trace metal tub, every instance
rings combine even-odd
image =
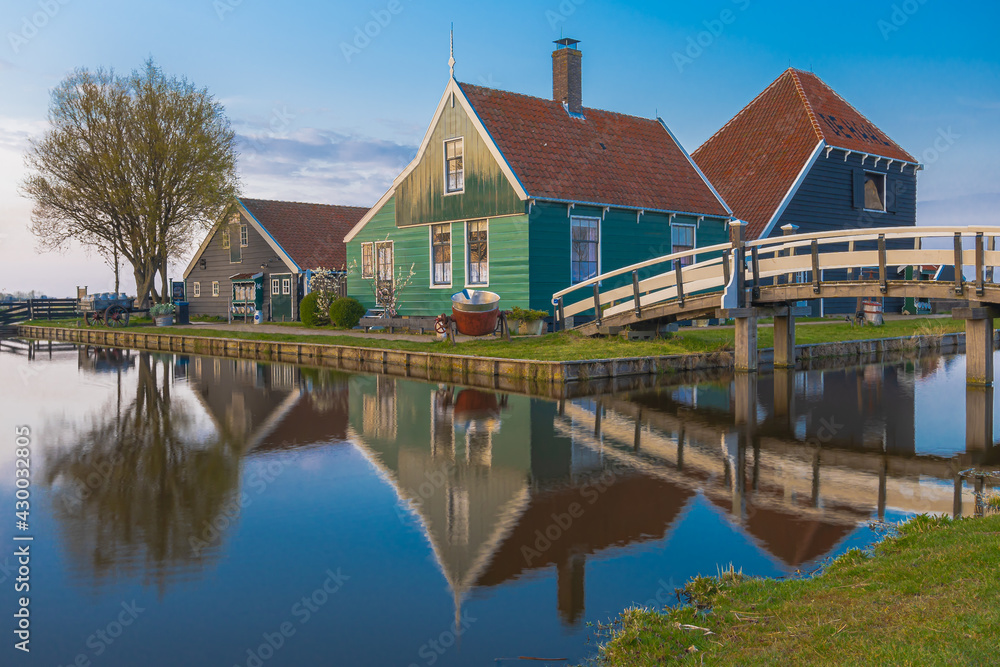
[[[452,318],[455,322],[458,332],[464,335],[475,336],[489,335],[495,331],[500,312],[499,306],[500,296],[491,292],[466,289],[452,296]]]

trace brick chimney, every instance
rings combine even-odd
[[[555,101],[563,103],[569,112],[575,114],[583,114],[582,95],[582,53],[577,47],[579,40],[564,38],[555,42],[558,46],[552,55],[553,65],[553,97]]]

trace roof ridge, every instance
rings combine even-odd
[[[825,141],[825,137],[820,126],[811,102],[806,95],[799,77],[800,71],[793,68],[789,68],[785,72],[791,74],[796,90],[806,110],[812,126],[817,136],[817,141]],[[821,83],[828,88],[833,89],[828,86],[820,79],[813,74]]]
[[[313,202],[305,202],[288,200],[266,199],[262,199],[250,197],[243,197],[241,196],[237,198],[241,201],[264,202],[312,206],[321,206],[335,208],[355,208],[367,210],[371,207],[360,205],[362,206],[335,204],[329,204]]]
[[[492,88],[469,83],[458,82],[460,86],[471,86],[483,90],[492,91],[531,99],[553,104],[560,104],[559,102],[545,97],[496,88]],[[593,111],[605,114],[609,114],[659,124],[659,118],[648,118],[616,111],[594,107],[583,107],[584,111]]]
[[[772,81],[766,88],[759,93],[728,121],[707,139],[696,149],[692,152],[692,156],[708,144],[719,135],[723,133],[728,127],[734,123],[762,98],[777,84],[788,71],[788,69]]]

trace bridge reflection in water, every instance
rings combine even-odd
[[[419,529],[452,595],[456,615],[471,596],[555,571],[554,607],[565,626],[582,627],[593,564],[664,548],[673,539],[696,554],[727,530],[748,546],[697,559],[700,572],[713,572],[717,564],[767,561],[772,572],[807,572],[848,545],[868,521],[924,511],[966,516],[977,512],[974,494],[986,481],[961,475],[970,468],[988,470],[1000,457],[993,433],[993,389],[966,387],[961,357],[929,357],[913,361],[751,374],[708,373],[664,379],[656,386],[620,394],[561,401],[371,375],[351,375],[288,365],[82,347],[76,355],[82,372],[118,375],[117,399],[80,428],[65,426],[46,461],[45,482],[57,495],[53,505],[77,573],[97,583],[132,573],[161,589],[218,565],[246,507],[240,501],[256,466],[301,451],[356,447],[397,497],[398,529]],[[967,431],[963,439],[959,412],[965,403]],[[93,470],[105,471],[97,482],[88,481]],[[302,506],[316,501],[303,491]],[[718,519],[706,526],[706,510]]]
[[[975,499],[961,471],[997,460],[992,429],[992,390],[970,387],[968,441],[925,443],[915,431],[915,377],[940,372],[941,359],[929,358],[916,363],[754,374],[703,376],[622,395],[553,402],[447,386],[435,388],[386,377],[355,377],[350,381],[350,437],[397,492],[401,505],[423,530],[454,596],[456,613],[473,590],[498,586],[547,567],[557,569],[557,607],[564,623],[575,624],[583,617],[587,559],[633,545],[667,540],[695,497],[704,498],[783,571],[807,570],[838,551],[859,525],[891,515],[928,512],[964,515],[975,513]]]

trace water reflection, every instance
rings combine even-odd
[[[558,402],[500,391],[228,359],[91,348],[47,351],[16,356],[21,364],[72,364],[80,394],[102,387],[108,400],[83,418],[55,411],[46,414],[42,474],[71,581],[84,582],[117,606],[135,580],[150,585],[166,611],[156,621],[193,634],[191,646],[211,647],[211,664],[231,664],[283,620],[291,602],[315,588],[318,573],[343,566],[351,584],[271,664],[321,664],[334,637],[346,664],[411,664],[424,642],[465,617],[481,619],[438,664],[486,664],[503,655],[556,655],[585,659],[588,622],[606,619],[630,604],[669,603],[673,585],[731,562],[749,573],[773,576],[810,571],[827,557],[874,540],[867,521],[926,511],[970,516],[978,511],[973,492],[990,489],[995,479],[963,473],[997,465],[993,390],[966,390],[960,358],[951,357],[735,376],[719,372],[661,379],[655,387]],[[169,647],[158,662],[138,652],[121,664],[184,664]],[[405,639],[375,643],[365,629],[387,624]],[[33,371],[35,400],[43,404],[49,376]],[[82,646],[93,628],[83,622],[67,652]],[[281,471],[266,493],[257,489],[263,473]]]
[[[218,547],[201,551],[192,549],[192,543],[204,526],[210,525],[236,492],[239,476],[238,440],[221,436],[205,441],[198,437],[189,414],[172,405],[171,357],[141,352],[117,359],[118,371],[134,366],[137,376],[133,393],[107,405],[84,424],[65,432],[62,445],[49,449],[45,469],[45,483],[54,489],[53,508],[76,566],[94,577],[95,583],[122,575],[141,574],[145,582],[164,588],[169,578],[201,567],[216,554]],[[99,372],[111,370],[108,359],[118,355],[95,351],[81,352],[81,370]]]
[[[347,419],[346,382],[343,376],[332,372],[242,361],[181,356],[86,346],[78,349],[78,369],[84,373],[117,374],[117,396],[83,423],[52,425],[49,430],[60,434],[60,441],[47,450],[44,482],[53,490],[52,505],[77,572],[95,585],[124,576],[135,576],[163,591],[171,581],[190,578],[219,556],[228,533],[237,525],[247,495],[241,492],[241,464],[259,455],[342,441],[346,435]],[[193,395],[214,427],[206,430],[196,417],[191,400],[173,401],[178,385],[186,396]],[[136,375],[130,383],[122,375],[131,371]]]

